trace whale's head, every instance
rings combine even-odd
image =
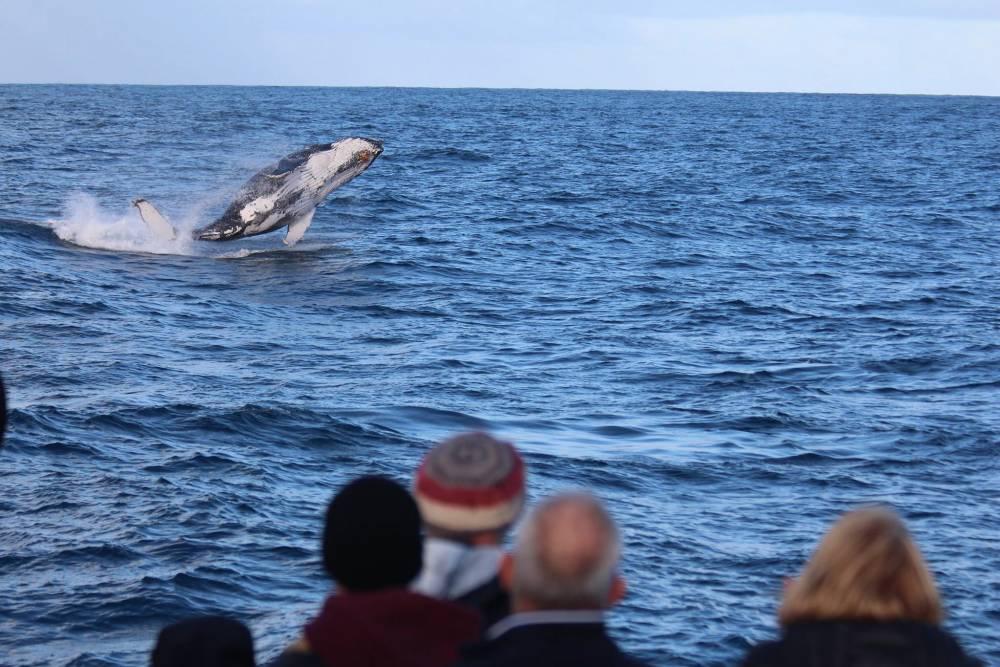
[[[311,154],[306,165],[314,177],[322,181],[328,186],[338,187],[364,172],[383,153],[383,142],[375,139],[352,137],[331,143],[325,150],[318,150]]]

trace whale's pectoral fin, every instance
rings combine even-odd
[[[308,213],[296,219],[288,225],[286,234],[283,240],[284,244],[290,247],[295,245],[304,235],[311,223],[315,212],[315,208]]]
[[[138,198],[131,203],[139,210],[140,216],[147,226],[157,237],[167,240],[172,240],[176,238],[176,232],[172,225],[159,212],[153,205],[144,199]]]

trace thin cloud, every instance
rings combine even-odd
[[[223,0],[177,0],[171,3],[136,3],[126,0],[41,0],[5,6],[6,38],[0,41],[0,82],[145,83],[450,86],[925,93],[1000,95],[1000,1],[877,0],[799,1],[720,0],[703,3],[638,0],[510,0],[504,3],[464,3],[442,0],[371,0],[365,3],[333,3],[322,0],[289,0],[279,6],[268,0],[244,0],[237,11]]]

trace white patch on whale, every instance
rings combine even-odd
[[[250,221],[258,215],[264,213],[268,212],[274,208],[277,197],[273,195],[269,197],[260,197],[248,203],[240,212],[240,217],[245,223]]]

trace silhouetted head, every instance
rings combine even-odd
[[[161,630],[151,656],[151,667],[255,667],[253,640],[250,631],[241,622],[221,617],[204,617],[185,620],[168,626]]]
[[[511,443],[498,440],[486,432],[462,433],[444,440],[429,451],[415,475],[414,494],[429,535],[465,542],[475,542],[478,538],[490,537],[492,543],[499,543],[506,530],[518,517],[524,504],[525,484],[525,467],[517,451]]]
[[[616,525],[598,500],[589,494],[573,493],[553,497],[540,504],[526,519],[519,530],[514,551],[502,564],[501,577],[512,591],[514,611],[585,609],[602,609],[611,605],[624,595],[624,581],[616,574],[620,551],[620,540]]]
[[[915,621],[936,624],[942,619],[943,614],[934,580],[917,547],[899,516],[887,508],[873,507],[849,512],[840,518],[825,535],[799,577],[787,586],[778,619],[785,625],[801,621],[834,620]]]
[[[383,589],[404,587],[414,579],[422,567],[422,541],[420,516],[416,505],[409,493],[401,485],[382,477],[372,476],[358,479],[345,486],[331,501],[327,510],[322,545],[324,566],[331,577],[343,588],[351,592],[363,592]]]

